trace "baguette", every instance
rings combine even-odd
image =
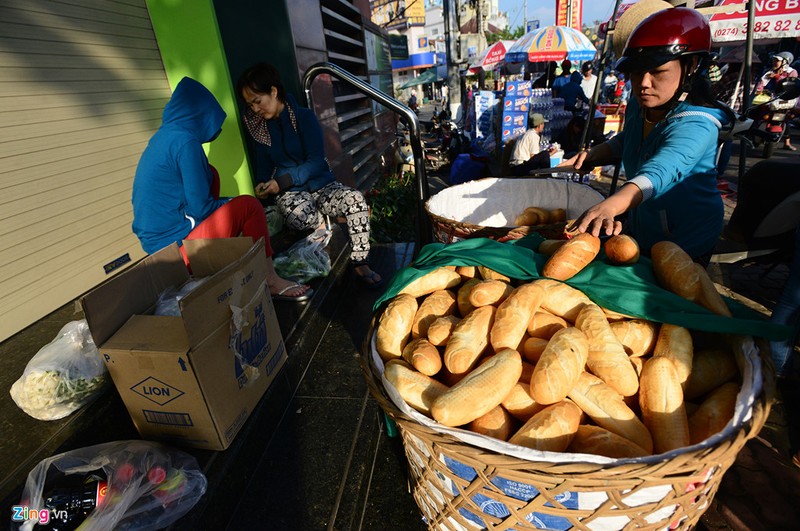
[[[483,280],[476,284],[469,293],[469,302],[474,308],[490,305],[496,305],[506,300],[510,295],[514,289],[509,283],[501,280]]]
[[[524,359],[534,364],[538,363],[549,341],[548,339],[533,337],[524,340],[521,353],[523,355]]]
[[[586,365],[589,348],[589,340],[580,330],[574,327],[570,327],[557,332],[549,341],[534,369],[530,384],[530,394],[537,403],[547,405],[556,403],[564,399],[577,382]]]
[[[642,457],[651,454],[626,438],[598,426],[586,425],[580,425],[567,450],[576,453],[584,453],[603,456],[616,459]]]
[[[653,439],[648,429],[639,419],[631,408],[626,405],[621,395],[599,378],[584,371],[574,387],[570,390],[568,397],[598,425],[633,442],[650,454],[653,449]]]
[[[428,328],[427,333],[427,338],[429,342],[435,346],[444,346],[449,339],[456,325],[461,319],[454,315],[448,315],[435,319]]]
[[[684,389],[684,395],[687,400],[693,400],[705,395],[725,383],[735,379],[739,376],[739,369],[734,355],[730,351],[718,349],[699,350],[694,356],[693,361],[692,371],[687,380]]]
[[[545,406],[536,402],[530,394],[530,385],[519,380],[501,403],[501,404],[513,417],[523,422],[525,422],[538,412],[542,410]]]
[[[733,417],[737,401],[739,386],[733,382],[728,382],[715,390],[701,403],[699,407],[688,419],[691,444],[696,444],[721,431]]]
[[[582,411],[575,404],[568,400],[564,400],[546,407],[534,415],[510,438],[508,442],[514,444],[542,451],[563,452],[567,448],[578,429],[582,418]]]
[[[419,305],[418,311],[416,312],[412,326],[411,333],[413,338],[426,337],[428,328],[433,321],[439,317],[445,316],[454,313],[457,307],[456,300],[456,296],[451,290],[437,290],[425,297]]]
[[[455,271],[446,267],[439,267],[415,279],[401,289],[398,294],[407,294],[416,298],[427,295],[435,291],[448,289],[457,286],[461,283],[461,276]]]
[[[456,271],[461,277],[463,281],[473,278],[479,277],[479,272],[477,266],[457,266]]]
[[[524,284],[513,290],[509,296],[498,307],[490,333],[490,343],[495,351],[499,351],[504,348],[518,349],[527,329],[527,324],[540,305],[543,295],[542,288],[532,283]],[[477,291],[477,287],[473,292]]]
[[[403,349],[402,357],[409,363],[419,372],[428,376],[434,376],[442,369],[442,358],[437,348],[424,338],[417,338],[411,340]]]
[[[639,246],[635,239],[628,235],[620,234],[611,237],[606,241],[603,248],[606,255],[611,263],[617,265],[629,265],[638,262],[640,255],[640,251]]]
[[[653,436],[654,452],[658,454],[690,445],[688,421],[685,409],[682,391],[674,364],[666,357],[653,357],[644,364],[642,372],[639,399],[643,420]]]
[[[659,325],[654,322],[642,319],[634,319],[632,320],[619,321],[610,323],[611,328],[617,338],[623,346],[626,352],[629,357],[638,357],[647,355],[651,353],[655,347],[656,341],[658,337]]]
[[[549,210],[550,217],[549,222],[554,223],[562,222],[566,221],[566,210],[563,208],[557,208]]]
[[[682,388],[685,384],[692,370],[693,354],[693,347],[691,333],[685,328],[675,325],[664,323],[661,326],[653,353],[653,357],[665,357],[671,360],[675,365],[677,375]]]
[[[639,382],[636,373],[622,345],[613,333],[602,309],[594,304],[586,304],[576,318],[575,326],[585,334],[589,341],[589,349],[587,365],[591,372],[602,379],[623,396],[630,396],[638,392]]]
[[[544,295],[541,306],[542,309],[562,318],[573,324],[584,303],[589,305],[593,302],[584,294],[579,290],[561,282],[549,279],[539,279],[533,282],[544,288]]]
[[[410,335],[414,317],[418,308],[417,300],[412,295],[402,294],[392,299],[381,316],[376,334],[376,348],[379,354],[384,361],[394,358],[400,358],[404,347]]]
[[[600,248],[600,239],[589,233],[582,233],[569,240],[554,252],[552,256],[547,260],[542,270],[542,276],[564,281],[571,278],[586,267],[598,255]]]
[[[384,372],[384,376],[396,389],[405,402],[413,408],[427,415],[431,415],[431,406],[436,399],[447,391],[448,387],[434,379],[398,363],[387,363]]]
[[[545,311],[536,311],[530,319],[527,325],[527,331],[530,336],[545,339],[549,339],[558,331],[568,326],[567,322],[561,317],[557,316]]]
[[[436,399],[431,406],[431,414],[434,419],[447,426],[462,426],[480,417],[499,405],[518,381],[522,370],[521,358],[518,352],[510,349],[505,349],[468,374],[459,382]]]
[[[548,239],[541,242],[538,247],[537,252],[548,256],[552,256],[555,252],[558,249],[565,244],[567,240]]]
[[[728,317],[732,317],[732,313],[725,303],[721,295],[717,290],[715,285],[704,267],[699,264],[695,263],[695,267],[698,271],[698,275],[700,282],[700,288],[698,296],[699,304],[716,314]]]
[[[444,363],[450,372],[457,374],[465,373],[471,370],[489,343],[488,336],[495,317],[496,310],[495,306],[484,306],[473,311],[456,325],[445,348]]]
[[[474,287],[482,281],[477,278],[473,278],[466,281],[460,286],[457,292],[457,305],[462,318],[467,316],[475,308],[469,301],[469,295]]]
[[[477,266],[477,267],[482,279],[487,280],[500,280],[506,282],[510,282],[510,277],[489,268],[485,266]]]
[[[490,437],[505,441],[511,436],[515,429],[515,422],[512,416],[501,406],[497,406],[487,413],[469,423],[468,430]]]

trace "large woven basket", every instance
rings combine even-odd
[[[728,437],[705,449],[683,452],[655,462],[635,463],[550,462],[525,460],[472,445],[422,424],[399,409],[388,396],[371,356],[371,341],[379,321],[376,315],[362,349],[361,362],[371,394],[399,427],[412,480],[413,496],[430,529],[443,530],[478,529],[553,529],[600,530],[612,529],[639,530],[691,529],[710,506],[724,475],[748,440],[756,436],[766,421],[774,395],[774,373],[768,369],[762,371],[764,379],[762,390],[752,405],[752,417]],[[761,349],[761,358],[768,368],[772,365]]]
[[[564,208],[568,219],[574,219],[589,207],[601,201],[603,197],[591,187],[565,179],[534,179],[486,178],[472,181],[447,188],[436,194],[425,203],[425,210],[431,220],[436,239],[444,244],[463,239],[482,237],[502,241],[517,239],[535,233],[550,239],[560,239],[564,237],[566,222],[530,226],[515,226],[512,221],[528,207],[535,206],[546,209]]]

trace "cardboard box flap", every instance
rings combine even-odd
[[[266,272],[266,263],[263,238],[254,244],[249,238],[237,238],[238,243],[248,242],[248,248],[239,247],[235,244],[229,245],[227,240],[213,240],[214,244],[209,244],[202,247],[206,254],[201,271],[210,272],[204,268],[229,262],[217,271],[202,284],[185,296],[178,304],[185,324],[187,336],[192,347],[196,346],[206,338],[210,332],[223,324],[229,324],[231,317],[231,306],[243,307],[250,301],[258,290],[265,290]],[[193,273],[195,270],[194,257],[190,257]]]
[[[131,315],[145,313],[157,300],[160,294],[167,288],[172,286],[179,287],[190,278],[177,244],[172,244],[146,257],[121,274],[110,279],[93,290],[81,299],[81,304],[95,344],[101,346],[126,322]]]
[[[172,316],[133,315],[114,335],[101,346],[103,350],[117,350],[141,352],[154,351],[176,353],[189,351],[189,344],[181,317]]]
[[[203,277],[215,274],[231,264],[247,253],[254,245],[252,238],[248,237],[239,237],[235,238],[203,239],[184,240],[183,244],[191,265],[192,272],[195,277]],[[256,244],[264,253],[264,243],[262,237]]]

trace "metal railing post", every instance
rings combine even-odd
[[[339,80],[346,82],[365,95],[398,114],[403,122],[408,126],[411,146],[414,159],[417,189],[418,205],[418,247],[432,242],[432,225],[425,211],[424,206],[429,197],[429,187],[420,137],[420,126],[418,117],[411,109],[387,94],[375,88],[337,65],[327,62],[321,62],[310,66],[304,75],[303,84],[307,104],[313,109],[313,100],[311,92],[311,84],[316,77],[321,74],[328,74]]]

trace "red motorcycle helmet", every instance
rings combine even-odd
[[[709,25],[705,17],[694,9],[677,7],[659,11],[642,20],[630,34],[621,58],[616,62],[616,69],[623,72],[642,72],[650,70],[672,60],[691,55],[708,56],[711,45],[711,34]]]

